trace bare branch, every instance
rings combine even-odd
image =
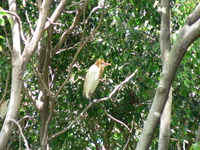
[[[20,17],[15,13],[10,11],[4,10],[0,10],[0,12],[6,12],[6,13],[11,15],[15,17],[19,25],[19,29],[22,40],[26,43],[26,41],[25,37],[23,33],[22,27],[22,23]]]
[[[43,87],[50,97],[51,98],[52,98],[52,94],[48,87],[47,86],[43,78],[42,77],[42,76],[36,67],[33,65],[37,75],[42,84]]]
[[[37,0],[38,4],[40,4],[42,2],[42,4],[37,6],[39,6],[39,17],[38,21],[37,26],[34,33],[32,38],[26,45],[22,55],[24,62],[22,68],[23,66],[23,70],[25,68],[32,54],[37,46],[44,31],[44,27],[47,19],[49,8],[51,4],[52,1],[50,0],[44,0],[43,3],[41,0]]]
[[[112,97],[116,92],[117,91],[126,83],[129,82],[130,79],[134,77],[138,70],[137,68],[134,72],[135,73],[133,73],[122,82],[118,85],[116,86],[114,90],[110,93],[109,97],[111,100]]]
[[[75,44],[71,47],[69,47],[65,49],[58,49],[60,50],[55,53],[58,54],[64,51],[72,49],[76,47],[78,47],[78,45],[82,43],[81,41]]]
[[[32,36],[34,33],[34,31],[32,27],[31,28],[31,23],[29,19],[27,11],[25,13],[26,19],[28,23]]]
[[[71,129],[72,126],[86,113],[88,109],[92,107],[94,105],[98,103],[106,101],[112,98],[111,97],[110,95],[109,97],[105,97],[100,99],[94,99],[81,113],[67,126],[69,127],[64,128],[62,131],[58,132],[50,137],[48,140],[48,141],[52,141],[51,140],[66,132],[70,129]],[[111,93],[113,93],[112,95],[116,93],[114,92],[117,92],[119,88],[123,86],[126,83],[132,78],[136,75],[138,69],[137,68],[135,72],[128,77],[122,82],[118,85],[117,86]],[[129,130],[130,132],[130,129]]]
[[[78,23],[83,11],[87,5],[89,0],[86,0],[78,10],[74,18],[73,22],[69,28],[63,33],[60,39],[56,45],[53,49],[52,51],[52,55],[53,55],[59,50],[61,46],[64,42],[68,35],[74,30]]]
[[[30,150],[29,145],[28,147],[28,143],[22,131],[22,129],[18,122],[13,119],[10,119],[10,121],[14,122],[18,127],[22,136],[24,140],[26,149],[29,150]]]
[[[68,1],[69,0],[61,0],[59,4],[56,9],[52,15],[48,20],[48,22],[46,22],[45,29],[46,30],[50,27],[52,23],[55,24],[54,22],[56,22],[59,17],[61,13],[64,9],[64,8],[67,9],[76,5],[78,5],[82,3],[83,1],[78,2],[74,3],[67,7],[65,7]]]
[[[116,122],[117,122],[124,126],[129,132],[130,134],[131,132],[131,131],[127,125],[121,121],[115,118],[111,115],[105,110],[104,110],[108,117],[115,121]]]
[[[129,137],[123,149],[124,150],[126,150],[128,147],[130,141],[132,137],[134,125],[134,121],[132,119],[131,126]]]

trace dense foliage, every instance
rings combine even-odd
[[[64,32],[71,26],[80,3],[75,1],[69,0],[67,4],[66,8],[54,26],[45,31],[41,41],[37,49],[31,58],[24,75],[23,81],[31,93],[33,97],[37,98],[40,91],[40,85],[37,70],[41,73],[45,72],[43,65],[47,57],[51,59],[47,68],[49,84],[48,87],[54,95],[69,75],[70,64],[79,47],[99,25],[98,29],[81,51],[78,56],[72,69],[72,73],[69,80],[55,101],[55,106],[53,112],[53,116],[48,129],[48,133],[49,137],[62,130],[70,124],[87,106],[90,102],[82,96],[84,79],[87,69],[94,63],[97,58],[102,57],[113,65],[106,68],[102,79],[95,92],[94,97],[98,99],[109,95],[116,85],[120,84],[124,79],[137,69],[139,69],[138,74],[118,92],[113,99],[100,103],[96,104],[88,110],[86,114],[66,132],[49,142],[51,149],[99,149],[103,146],[107,149],[123,149],[129,139],[129,148],[133,150],[137,143],[145,120],[148,114],[155,91],[159,80],[162,67],[160,53],[159,43],[160,21],[160,15],[158,11],[159,6],[152,0],[135,0],[114,1],[110,0],[104,2],[100,1],[89,1],[87,8],[81,17],[79,23],[73,31],[67,38],[55,55],[46,55],[44,50],[54,48]],[[176,149],[176,144],[179,142],[188,149],[194,144],[199,121],[200,93],[200,58],[199,47],[200,41],[198,40],[189,48],[176,75],[173,85],[173,107],[171,133],[170,149]],[[1,103],[9,99],[11,71],[11,56],[12,34],[10,28],[9,18],[5,17],[2,12],[0,15],[0,89]],[[40,133],[40,115],[33,103],[23,89],[21,104],[18,119],[29,144],[32,149],[39,149]],[[192,12],[198,2],[191,0],[179,1],[172,1],[171,6],[172,36],[174,41],[180,29],[183,25],[188,14]],[[27,37],[32,35],[30,27],[34,30],[36,26],[38,17],[38,9],[35,1],[27,1],[25,6],[20,0],[18,3],[18,14],[21,19],[23,27],[23,31]],[[19,137],[19,130],[15,126],[9,145],[13,150],[23,146],[23,140]],[[124,123],[131,129],[131,133],[121,124],[110,118],[110,115]],[[55,10],[60,1],[53,1],[50,14]],[[151,145],[151,149],[157,149],[157,134]],[[7,1],[1,1],[1,6],[4,10],[8,10],[8,6]],[[100,3],[104,3],[105,7],[94,10]],[[3,119],[1,119],[0,126],[3,124]],[[24,47],[23,42],[20,46]],[[50,104],[53,103],[50,99]]]

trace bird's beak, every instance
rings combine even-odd
[[[110,64],[112,63],[103,63],[103,65],[108,66],[112,65]]]

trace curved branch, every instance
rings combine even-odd
[[[25,37],[23,33],[22,27],[22,23],[20,17],[15,13],[10,11],[4,10],[0,10],[0,12],[4,12],[15,17],[19,25],[19,29],[22,40],[26,43],[27,42]]]
[[[121,89],[121,88],[125,83],[129,82],[130,79],[133,78],[138,71],[138,69],[137,69],[133,72],[135,73],[133,73],[122,82],[118,85],[116,86],[114,90],[110,93],[109,97],[111,100],[112,97],[116,92],[117,91],[120,89]]]
[[[65,7],[68,1],[69,0],[61,0],[61,1],[54,12],[46,23],[45,26],[45,30],[46,30],[52,25],[50,24],[55,24],[54,21],[55,23],[58,19],[61,13],[64,9],[64,8],[67,9],[76,5],[78,5],[84,1],[81,1],[74,3],[67,7]]]
[[[135,123],[132,119],[131,126],[130,133],[127,141],[123,149],[124,150],[126,150],[128,147],[130,141],[132,137],[133,133],[134,123]]]
[[[108,114],[106,110],[105,111],[106,113],[109,118],[110,118],[116,122],[117,122],[125,127],[129,132],[130,133],[131,133],[131,129],[129,129],[129,128],[126,124],[119,120],[113,117],[112,115]]]
[[[13,119],[10,119],[10,121],[14,122],[18,127],[22,136],[24,140],[26,149],[29,150],[30,150],[29,145],[28,147],[28,143],[22,131],[22,129],[18,122]]]

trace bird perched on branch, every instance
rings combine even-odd
[[[88,70],[85,78],[84,87],[84,96],[85,94],[86,98],[89,98],[90,100],[91,96],[95,90],[103,73],[104,69],[105,66],[112,65],[109,63],[105,63],[103,59],[98,59]]]

